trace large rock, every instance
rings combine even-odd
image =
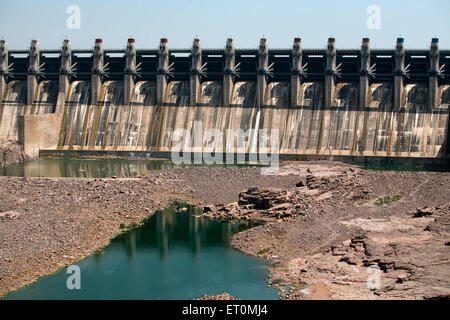
[[[206,215],[213,218],[225,219],[238,218],[247,218],[251,215],[255,215],[277,218],[283,218],[298,214],[303,214],[308,207],[303,200],[304,195],[300,192],[274,189],[262,189],[253,187],[239,193],[239,201],[225,205],[221,204],[214,206],[206,206],[203,210]]]
[[[289,193],[283,190],[269,189],[259,189],[254,187],[247,190],[248,191],[244,191],[239,194],[239,206],[246,206],[249,208],[260,210],[265,210],[270,208],[277,204],[285,203],[289,201]]]
[[[15,141],[7,140],[0,140],[0,167],[1,167],[7,164],[18,162],[22,162],[30,159],[30,157],[26,155],[21,145],[17,144]]]
[[[320,184],[319,185],[318,179],[317,177],[311,174],[310,174],[306,176],[306,184],[309,189],[315,189],[319,188]]]
[[[5,212],[0,212],[0,221],[11,220],[13,220],[19,217],[21,215],[18,212],[14,211],[7,211]]]
[[[435,209],[431,207],[424,207],[420,208],[417,208],[416,212],[414,213],[414,217],[420,217],[432,215],[435,211]]]

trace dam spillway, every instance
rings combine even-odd
[[[278,131],[279,154],[306,156],[351,156],[449,159],[449,148],[450,50],[439,50],[438,39],[433,38],[429,50],[406,50],[403,38],[398,38],[394,49],[370,49],[369,39],[364,38],[359,49],[337,49],[335,38],[329,38],[325,49],[302,49],[300,38],[295,38],[291,49],[270,49],[267,39],[261,39],[258,49],[236,49],[233,39],[228,39],[224,49],[202,49],[200,39],[195,39],[191,49],[169,49],[167,38],[162,38],[158,49],[136,49],[134,39],[128,39],[126,49],[103,49],[103,41],[97,38],[93,50],[72,50],[70,40],[64,40],[60,50],[40,50],[38,40],[33,40],[28,50],[8,50],[6,41],[0,41],[0,88],[2,99],[0,109],[0,139],[20,140],[29,155],[50,154],[55,155],[96,151],[97,156],[103,152],[170,152],[175,144],[174,133],[178,128],[193,133],[195,122],[201,122],[203,131],[213,129],[223,133],[224,140],[199,146],[192,143],[183,146],[183,151],[200,151],[254,153],[260,147],[251,132],[244,145],[237,146],[226,143],[228,129]]]

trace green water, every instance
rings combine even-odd
[[[56,178],[63,177],[96,178],[125,177],[134,177],[145,174],[152,170],[170,169],[170,168],[196,165],[175,165],[170,160],[160,159],[147,160],[135,159],[89,159],[55,158],[43,158],[37,160],[11,164],[0,168],[0,176],[39,177],[52,177]],[[441,172],[450,170],[448,166],[430,166],[406,164],[385,164],[367,163],[359,166],[363,169],[372,170],[416,171],[434,171]],[[241,166],[254,167],[259,165],[251,164],[240,164],[228,166]],[[227,167],[225,163],[224,165],[214,165],[216,166]]]
[[[175,165],[169,160],[159,160],[119,159],[79,159],[57,158],[43,158],[37,160],[11,164],[0,168],[0,176],[38,177],[52,177],[56,178],[63,177],[96,178],[125,177],[134,177],[145,174],[152,170],[168,169],[176,167],[189,166],[187,165]],[[241,165],[230,165],[233,166],[254,166],[256,165],[243,164]],[[228,165],[215,165],[225,167]]]
[[[220,294],[225,292],[242,299],[277,299],[276,289],[266,287],[265,278],[267,274],[265,261],[244,254],[230,247],[230,235],[251,227],[250,223],[245,224],[234,221],[222,222],[195,216],[200,213],[193,207],[187,205],[188,211],[180,213],[181,204],[174,204],[149,218],[141,227],[124,233],[111,241],[108,247],[76,264],[80,267],[80,289],[68,289],[66,283],[70,275],[65,268],[53,275],[45,277],[30,285],[8,295],[5,299],[192,299],[199,298],[203,294]]]
[[[137,160],[115,159],[69,159],[63,158],[57,159],[45,158],[36,160],[10,164],[0,168],[0,175],[4,176],[37,177],[58,177],[101,178],[109,178],[113,176],[120,177],[133,177],[144,174],[152,170],[167,169],[174,166],[170,161],[164,160]]]
[[[411,171],[416,172],[420,171],[443,172],[450,172],[450,167],[446,165],[430,165],[408,164],[404,164],[382,163],[367,163],[359,166],[364,170],[383,171]]]

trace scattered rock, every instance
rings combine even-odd
[[[208,205],[203,207],[203,211],[204,213],[213,212],[215,208],[213,205]]]
[[[319,195],[316,200],[318,201],[327,200],[325,199],[330,199],[333,195],[333,193],[329,191],[330,192],[326,192]]]
[[[449,173],[406,172],[353,170],[330,162],[303,164],[280,165],[279,175],[262,177],[258,168],[179,168],[152,172],[140,179],[121,180],[99,179],[56,179],[0,177],[0,205],[4,211],[15,210],[22,215],[13,223],[0,223],[0,241],[3,245],[0,260],[0,294],[11,291],[44,275],[56,272],[67,259],[62,259],[62,254],[80,259],[92,253],[94,249],[107,245],[121,223],[128,226],[133,222],[138,223],[175,196],[197,203],[211,203],[216,205],[203,208],[207,216],[219,218],[262,219],[264,224],[233,235],[232,245],[241,250],[254,255],[264,249],[271,269],[277,274],[288,271],[289,275],[273,281],[273,286],[284,287],[289,299],[303,298],[299,292],[307,286],[311,297],[339,299],[366,299],[389,298],[400,299],[445,298],[448,294],[448,265],[449,241],[445,219],[449,208],[441,205],[448,202],[450,177]],[[395,194],[401,191],[405,201],[381,207],[371,206],[366,200],[374,190],[373,194]],[[367,290],[367,268],[373,264],[382,270],[382,289],[374,291]],[[436,208],[431,218],[411,219],[417,207],[425,205]],[[331,286],[321,291],[312,284],[318,279],[326,280]],[[356,219],[365,220],[363,225],[343,223]],[[329,191],[334,195],[326,201],[315,201],[321,196],[327,198]],[[307,166],[311,168],[308,187],[305,170]],[[301,180],[305,183],[303,188],[293,188]],[[367,238],[355,237],[361,233],[368,234]],[[296,264],[291,261],[300,257],[301,263]],[[404,220],[395,223],[400,216]]]
[[[342,247],[334,247],[332,250],[332,255],[337,256],[343,256],[349,251]]]
[[[449,233],[450,235],[450,215],[444,215],[438,217],[425,228],[426,231],[429,231],[439,233]]]
[[[311,174],[308,174],[306,178],[306,184],[309,189],[315,189],[319,188],[318,178],[315,176]]]
[[[0,212],[0,218],[2,221],[11,220],[17,219],[20,215],[18,212],[14,211],[7,211],[5,212]]]
[[[350,265],[357,265],[358,263],[358,262],[353,255],[345,255],[338,261],[345,262]]]
[[[299,181],[296,185],[296,187],[304,187],[305,186],[305,182],[303,181]]]
[[[275,189],[270,188],[262,189],[253,187],[243,191],[239,195],[239,201],[225,205],[221,204],[212,207],[210,206],[204,207],[204,212],[210,217],[218,219],[243,218],[247,218],[254,215],[271,217],[279,219],[290,217],[291,215],[303,214],[307,211],[309,207],[306,202],[304,194],[300,192]]]
[[[414,217],[420,217],[432,215],[435,211],[435,209],[431,207],[424,207],[420,208],[417,208],[416,212],[414,213]]]
[[[222,293],[224,294],[214,295],[209,295],[203,294],[201,298],[197,300],[239,300],[239,299],[232,296],[227,293]]]

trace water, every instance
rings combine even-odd
[[[21,163],[14,163],[0,168],[0,176],[7,176],[32,177],[51,177],[55,178],[62,177],[93,178],[111,178],[112,176],[121,177],[134,177],[145,174],[152,170],[168,169],[174,167],[171,161],[165,160],[146,160],[106,159],[75,159],[71,158],[53,159],[44,159],[46,158],[33,161],[28,161]]]
[[[450,172],[450,167],[444,165],[440,165],[432,164],[434,165],[418,164],[384,163],[366,163],[358,166],[365,170],[382,171],[398,171],[402,172],[406,171],[419,172],[425,171],[434,172]]]
[[[197,299],[203,294],[220,294],[225,292],[242,299],[277,299],[276,289],[266,287],[266,275],[265,262],[237,251],[230,246],[230,235],[250,227],[251,223],[224,222],[194,217],[198,213],[193,207],[187,206],[188,212],[177,212],[183,204],[174,204],[157,213],[146,221],[143,226],[118,236],[103,250],[77,263],[81,271],[81,290],[67,290],[66,282],[69,276],[65,268],[53,275],[42,278],[37,282],[7,296],[7,299],[165,299]]]
[[[0,176],[37,177],[51,177],[55,178],[64,177],[91,178],[131,177],[147,174],[149,171],[191,166],[202,166],[203,164],[193,165],[195,164],[176,165],[169,160],[163,159],[144,160],[142,159],[87,159],[65,158],[44,158],[37,160],[10,164],[0,168]],[[239,167],[245,166],[248,167],[255,167],[259,165],[255,164],[232,164],[228,166]],[[229,165],[223,164],[212,165],[215,166],[226,167]]]

